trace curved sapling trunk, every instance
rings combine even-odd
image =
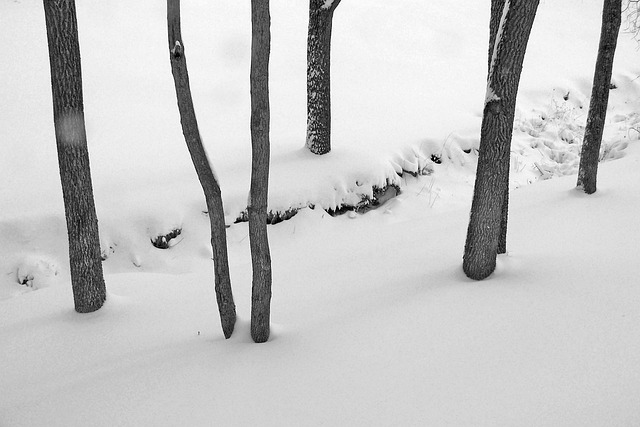
[[[181,35],[180,16],[180,0],[167,0],[168,39],[170,52],[170,58],[182,128],[186,143],[206,200],[211,230],[211,243],[213,254],[216,297],[220,315],[222,327],[225,338],[229,338],[233,334],[236,318],[236,312],[232,292],[228,261],[226,234],[223,205],[220,188],[202,143],[198,127],[190,89],[184,46]]]

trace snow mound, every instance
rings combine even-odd
[[[59,268],[56,261],[51,260],[49,257],[40,255],[26,255],[19,262],[17,268],[17,281],[20,285],[24,285],[33,289],[36,290],[49,285],[54,277],[58,275],[59,271]]]

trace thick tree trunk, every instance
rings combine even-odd
[[[614,58],[621,21],[621,11],[622,7],[621,0],[605,0],[603,9],[601,33],[589,110],[581,154],[577,183],[577,187],[583,189],[586,194],[593,194],[596,190],[597,171],[610,87]]]
[[[334,11],[341,0],[335,0],[326,8],[326,0],[310,0],[309,11],[309,21],[307,51],[307,125],[306,146],[312,153],[320,155],[330,152],[331,148],[331,112],[330,89],[330,60],[332,21]]]
[[[81,313],[92,312],[100,308],[106,300],[106,291],[103,273],[97,220],[94,202],[84,119],[81,68],[75,4],[74,0],[44,0],[44,6],[49,52],[55,133],[69,242],[69,255],[72,286],[76,311]]]
[[[491,3],[490,30],[489,44],[488,61],[488,75],[487,80],[489,81],[490,77],[492,57],[493,57],[494,45],[504,8],[505,0],[492,0]],[[505,177],[506,183],[505,182],[506,188],[504,192],[504,196],[502,208],[499,240],[498,241],[497,254],[503,254],[507,252],[507,247],[506,240],[507,236],[508,218],[509,194],[508,184],[510,163],[507,167],[507,172]]]
[[[502,224],[507,219],[502,210],[505,202],[505,195],[508,190],[508,179],[510,155],[510,147],[518,86],[528,39],[533,23],[539,0],[508,0],[501,12],[501,20],[494,38],[483,118],[481,130],[480,150],[470,219],[464,253],[463,268],[468,277],[478,280],[488,277],[495,269]]]
[[[229,338],[233,334],[236,318],[236,314],[231,285],[228,261],[225,221],[221,191],[201,140],[191,94],[184,47],[181,35],[180,14],[180,0],[167,0],[168,39],[170,54],[170,60],[183,132],[190,155],[205,196],[211,228],[211,243],[213,254],[216,297],[223,331],[225,338]]]
[[[256,343],[267,342],[270,332],[270,310],[272,275],[271,270],[271,262],[267,232],[267,210],[270,146],[269,136],[270,124],[269,85],[270,23],[269,0],[252,0],[252,37],[250,82],[251,102],[252,171],[248,209],[250,246],[252,259],[253,278],[252,285],[251,334]]]

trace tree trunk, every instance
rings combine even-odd
[[[307,127],[306,146],[312,153],[320,155],[330,152],[331,148],[331,113],[330,90],[330,58],[332,23],[333,13],[341,0],[334,0],[329,6],[325,7],[326,0],[310,0],[309,11],[309,21],[307,51]]]
[[[487,80],[489,81],[490,77],[492,57],[493,57],[494,45],[504,8],[505,0],[492,0],[491,3],[490,30],[489,44],[488,61],[488,75]],[[503,254],[507,252],[507,246],[506,242],[508,222],[509,190],[508,185],[510,163],[507,167],[506,180],[506,187],[504,194],[501,217],[500,232],[498,243],[497,252],[499,254]]]
[[[601,33],[589,110],[581,154],[577,183],[577,187],[583,189],[586,194],[593,194],[596,190],[597,171],[610,87],[615,52],[619,30],[621,23],[621,0],[605,0],[603,9]]]
[[[69,243],[69,257],[72,286],[76,311],[80,313],[92,312],[101,308],[107,298],[103,273],[97,219],[94,202],[84,119],[81,68],[75,4],[74,0],[44,0],[44,7],[49,53],[55,132]]]
[[[508,223],[508,214],[509,194],[508,181],[510,165],[508,165],[506,172],[506,178],[505,189],[503,193],[503,197],[501,213],[500,233],[499,236],[497,250],[497,254],[505,254],[507,251],[507,243],[506,243]]]
[[[205,196],[211,228],[211,243],[213,254],[216,297],[223,331],[225,338],[229,338],[233,334],[236,318],[236,314],[231,285],[228,261],[225,221],[221,191],[201,140],[191,94],[184,45],[181,35],[180,14],[180,0],[167,0],[168,39],[170,52],[170,60],[175,87],[183,134],[194,166]]]
[[[270,128],[269,84],[270,26],[269,0],[252,0],[252,35],[250,80],[251,104],[252,169],[248,209],[250,246],[251,251],[253,276],[252,287],[251,336],[256,343],[267,342],[270,332],[270,307],[272,278],[271,263],[267,232],[267,208],[270,150],[269,132]]]
[[[510,147],[518,86],[526,48],[539,0],[512,0],[506,2],[501,13],[501,19],[494,38],[482,125],[479,157],[470,219],[464,253],[463,266],[466,275],[472,279],[479,280],[486,278],[494,271],[503,221],[507,222],[503,210],[508,187],[508,179],[510,155]]]

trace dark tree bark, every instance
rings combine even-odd
[[[251,104],[252,169],[248,209],[250,246],[251,251],[253,276],[252,287],[251,336],[256,343],[267,342],[270,332],[270,310],[272,275],[270,255],[267,232],[267,209],[270,148],[269,134],[270,128],[269,84],[270,24],[269,0],[252,0],[252,35],[250,80]]]
[[[491,0],[490,20],[489,25],[489,35],[488,58],[488,73],[490,72],[493,53],[496,35],[497,34],[501,19],[504,8],[504,4],[505,0]],[[489,79],[489,73],[488,76]]]
[[[503,254],[507,253],[507,243],[506,243],[508,223],[508,214],[509,194],[508,181],[510,165],[508,164],[506,174],[506,188],[503,193],[503,199],[501,213],[500,232],[498,240],[497,254]]]
[[[492,0],[491,3],[490,30],[488,60],[488,81],[490,77],[492,57],[493,53],[495,40],[504,8],[505,0]],[[507,166],[506,181],[504,193],[501,217],[500,232],[498,243],[497,252],[499,254],[503,254],[507,252],[507,246],[506,242],[508,222],[509,189],[508,184],[510,164]]]
[[[601,33],[595,71],[589,110],[581,154],[577,183],[577,187],[583,189],[586,194],[593,194],[596,190],[597,172],[609,94],[614,58],[621,21],[622,0],[605,0],[603,9]]]
[[[508,190],[508,179],[510,156],[510,148],[517,93],[526,47],[537,9],[539,0],[511,0],[502,8],[500,21],[493,37],[489,75],[481,132],[480,148],[473,199],[463,262],[463,269],[468,277],[478,280],[488,277],[495,269],[501,231],[506,218],[502,210],[505,202],[505,195]]]
[[[310,0],[309,11],[309,23],[307,49],[307,125],[306,146],[312,153],[320,155],[330,152],[331,148],[331,113],[330,90],[330,58],[332,23],[333,14],[341,0],[334,0],[330,3],[325,0]]]
[[[72,286],[76,311],[80,313],[92,312],[101,308],[107,298],[103,273],[97,219],[94,202],[84,118],[81,67],[75,4],[74,0],[44,0],[44,6],[51,75],[54,122],[60,173],[69,243],[69,257]]]
[[[180,13],[180,0],[167,0],[168,39],[170,52],[170,58],[182,128],[187,146],[199,180],[204,192],[210,222],[211,234],[211,243],[213,254],[215,292],[223,331],[225,338],[229,338],[233,332],[236,319],[236,312],[231,285],[228,261],[226,233],[223,205],[220,187],[209,161],[201,140],[191,94],[185,53],[184,44],[181,36]]]

